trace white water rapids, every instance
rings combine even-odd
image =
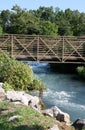
[[[56,73],[51,71],[48,64],[46,63],[30,63],[31,66],[36,76],[42,80],[45,84],[46,88],[47,86],[47,90],[48,91],[44,92],[43,97],[44,102],[47,108],[48,107],[55,106],[59,107],[62,111],[67,112],[70,116],[72,121],[76,120],[78,118],[85,118],[85,82],[78,81],[77,79],[74,79],[74,75],[66,74],[62,74]]]

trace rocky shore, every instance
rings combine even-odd
[[[54,107],[47,109],[43,109],[42,111],[42,106],[40,102],[40,98],[36,96],[33,96],[23,91],[16,91],[12,90],[5,92],[3,88],[3,83],[0,83],[0,101],[8,101],[14,103],[16,105],[22,105],[22,107],[24,106],[29,107],[33,109],[39,113],[47,117],[47,116],[56,120],[57,124],[58,125],[54,124],[53,126],[49,126],[51,127],[45,130],[74,130],[74,126],[73,128],[71,125],[70,115],[69,114],[62,111],[56,106],[52,106]],[[18,116],[16,115],[11,116],[8,120],[8,122],[10,122],[18,119],[21,118],[18,114]]]

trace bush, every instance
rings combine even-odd
[[[81,78],[85,78],[85,67],[83,66],[79,66],[81,67],[77,67],[77,71],[79,75]]]
[[[11,85],[6,82],[4,82],[3,87],[3,88],[7,93],[8,90],[12,90],[13,89]]]
[[[39,91],[45,90],[45,88],[44,83],[40,80],[36,78],[37,79],[34,79],[32,84],[32,88],[36,90],[41,90]]]
[[[28,90],[32,89],[31,90],[35,89],[40,90],[41,88],[42,85],[43,87],[43,83],[40,81],[41,85],[38,85],[39,81],[40,80],[35,79],[34,78],[33,72],[29,65],[13,59],[14,58],[10,58],[5,52],[1,51],[0,52],[0,81],[4,83],[5,82],[12,86],[14,88],[12,89],[18,90],[22,90],[20,89],[24,90]],[[34,81],[36,81],[35,83],[34,85]]]

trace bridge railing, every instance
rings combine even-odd
[[[42,62],[42,61],[58,63],[71,63],[75,62],[77,63],[81,62],[84,63],[85,61],[85,37],[83,36],[76,36],[78,37],[70,36],[58,36],[56,37],[48,36],[30,35],[18,34],[14,35],[4,35],[0,36],[0,50],[2,50],[8,52],[10,56],[19,59],[25,59],[29,61],[38,61]]]

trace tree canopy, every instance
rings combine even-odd
[[[13,34],[27,34],[44,35],[52,35],[57,36],[55,35],[66,36],[70,35],[77,36],[84,35],[85,33],[85,13],[81,13],[77,10],[73,10],[69,9],[69,8],[64,11],[57,7],[55,9],[52,7],[46,7],[42,6],[40,7],[36,10],[32,10],[22,9],[20,6],[16,5],[14,6],[13,6],[11,10],[2,10],[0,13],[0,34],[4,33]]]

